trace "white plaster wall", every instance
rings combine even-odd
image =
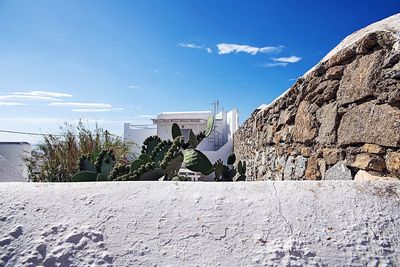
[[[31,151],[31,146],[29,143],[19,142],[9,142],[11,143],[3,142],[5,143],[0,143],[0,155],[2,156],[10,163],[11,167],[15,169],[23,178],[27,179],[28,175],[28,170],[23,158],[29,156]]]
[[[327,181],[322,182],[300,181],[280,182],[197,183],[183,182],[118,182],[51,184],[21,183],[0,183],[0,266],[30,266],[34,265],[55,266],[68,263],[68,266],[400,266],[400,218],[399,207],[400,182],[381,182]]]
[[[141,148],[143,144],[143,142],[147,137],[152,136],[157,134],[157,129],[155,128],[132,128],[130,127],[130,123],[125,123],[124,126],[124,140],[130,142],[131,142],[130,148],[130,152],[138,156],[141,152]]]

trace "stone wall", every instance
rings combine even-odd
[[[246,161],[248,166],[247,177],[252,180],[352,179],[360,169],[374,175],[396,177],[400,177],[400,53],[399,45],[400,15],[396,15],[353,34],[347,38],[315,67],[302,77],[282,96],[266,107],[254,111],[234,136],[234,149],[238,159]]]

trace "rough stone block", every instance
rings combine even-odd
[[[307,143],[312,141],[316,137],[317,133],[316,123],[315,112],[317,108],[315,104],[312,104],[306,101],[300,103],[296,116],[293,136],[294,141],[303,143]]]
[[[326,171],[324,177],[325,180],[352,180],[353,178],[350,169],[341,161],[340,161]]]
[[[389,152],[386,157],[386,165],[388,170],[393,174],[399,177],[400,177],[400,153],[398,152]]]
[[[317,113],[317,118],[320,123],[318,138],[318,142],[325,145],[335,143],[337,134],[336,132],[337,126],[337,104],[335,103],[331,103],[326,105],[325,105],[318,110]]]
[[[348,164],[349,166],[365,170],[383,171],[386,167],[385,160],[377,155],[367,154],[360,154],[355,156],[355,158],[348,160]]]
[[[368,102],[350,109],[342,118],[338,130],[338,143],[343,146],[346,145],[364,143],[369,143],[391,147],[400,147],[400,109],[391,106],[387,104],[382,105],[378,105],[373,102]]]

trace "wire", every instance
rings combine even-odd
[[[20,134],[24,135],[41,136],[47,136],[49,135],[54,136],[58,136],[60,137],[64,136],[68,136],[64,134],[50,134],[40,133],[26,132],[16,131],[4,130],[0,130],[0,133],[5,133]],[[106,130],[104,134],[102,135],[106,135],[117,136],[117,135],[111,133]],[[78,135],[72,135],[75,136],[80,136]]]

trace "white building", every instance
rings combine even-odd
[[[6,169],[12,169],[22,177],[24,177],[25,182],[28,177],[28,170],[23,158],[29,156],[31,151],[31,145],[26,142],[0,142],[0,148],[1,164],[0,169],[4,170]],[[16,178],[12,181],[20,181],[20,178]],[[3,180],[7,178],[3,177]]]
[[[145,138],[152,135],[157,135],[162,139],[172,139],[171,128],[174,122],[179,125],[182,133],[187,141],[190,129],[196,134],[206,129],[206,123],[209,116],[214,116],[214,128],[210,136],[206,138],[198,145],[198,149],[204,153],[209,159],[213,163],[222,158],[226,165],[227,158],[233,151],[233,135],[238,128],[239,124],[238,110],[234,109],[228,112],[222,111],[215,114],[210,111],[171,112],[162,112],[153,120],[153,125],[133,125],[129,123],[124,123],[124,137],[125,141],[132,142],[131,152],[136,155],[140,154],[142,144]]]

